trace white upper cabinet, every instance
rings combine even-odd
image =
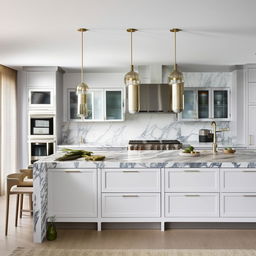
[[[28,87],[37,88],[54,88],[56,85],[56,74],[53,72],[27,72],[27,85]]]
[[[231,118],[230,109],[230,96],[229,98],[230,90],[227,88],[185,88],[184,95],[184,110],[179,116],[180,119],[185,121],[186,120],[190,121],[201,120],[217,119],[218,120],[228,120]]]
[[[124,114],[123,105],[124,107],[123,98],[123,89],[89,89],[88,92],[87,97],[88,117],[84,121],[124,121]],[[77,97],[75,89],[68,89],[67,111],[68,113],[67,119],[70,121],[82,121],[77,115]]]

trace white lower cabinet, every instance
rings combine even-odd
[[[102,217],[136,217],[160,217],[160,193],[135,193],[137,194],[131,193],[102,193]]]
[[[221,169],[221,191],[224,192],[256,192],[256,169],[252,169],[248,168],[246,169],[234,168],[232,169]]]
[[[165,216],[168,217],[219,217],[219,193],[185,193],[187,194],[182,193],[165,193]]]
[[[95,169],[48,169],[48,216],[56,216],[56,218],[84,218],[97,217],[97,173]]]
[[[170,168],[165,170],[165,191],[168,192],[219,192],[219,169],[213,168],[190,168],[184,169],[180,168],[174,169],[176,168]]]
[[[243,218],[250,217],[255,218],[256,216],[256,193],[222,193],[221,200],[221,204],[222,208],[221,215],[223,217],[238,217]]]
[[[160,169],[103,169],[102,172],[102,192],[160,192]]]

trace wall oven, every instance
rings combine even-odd
[[[30,143],[31,157],[31,164],[43,157],[46,156],[52,155],[54,152],[54,148],[55,146],[53,141],[43,141],[39,142],[32,142]]]
[[[53,124],[54,126],[54,121],[53,117],[43,118],[31,117],[30,122],[30,135],[53,135],[53,131],[54,129]]]

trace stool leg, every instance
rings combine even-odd
[[[6,216],[5,231],[5,236],[7,236],[8,231],[8,227],[9,213],[9,207],[10,195],[7,191],[6,206]]]
[[[29,200],[30,204],[31,216],[33,216],[33,205],[32,194],[29,194]]]
[[[23,204],[23,194],[21,194],[20,208],[20,218],[22,218]]]
[[[18,217],[19,203],[19,194],[17,194],[16,207],[15,223],[15,227],[17,227]]]

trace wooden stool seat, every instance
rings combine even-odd
[[[29,186],[27,187],[23,187],[15,186],[11,188],[10,192],[12,192],[16,194],[18,193],[22,194],[27,193],[31,193],[32,195],[33,191],[33,187]]]
[[[10,195],[17,195],[16,204],[15,226],[17,226],[18,219],[19,203],[20,198],[21,196],[20,209],[20,219],[22,216],[22,212],[25,211],[31,212],[31,216],[33,213],[32,197],[33,191],[33,180],[31,181],[32,176],[31,178],[32,170],[28,170],[24,169],[26,170],[21,170],[21,173],[8,174],[7,179],[7,189],[6,194],[7,192],[6,205],[6,217],[5,234],[7,237],[8,229],[9,211],[9,207]],[[23,210],[23,196],[27,194],[30,198],[30,210]],[[24,179],[25,177],[29,177],[25,180]]]

